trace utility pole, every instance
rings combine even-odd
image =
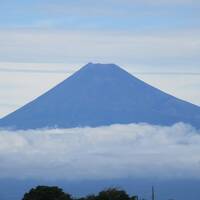
[[[155,193],[153,185],[152,188],[152,200],[155,200]]]

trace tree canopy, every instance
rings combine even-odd
[[[102,191],[98,194],[97,199],[98,200],[130,200],[130,198],[127,193],[123,190],[119,190],[115,188],[109,188],[109,189]]]
[[[137,196],[129,197],[129,195],[123,190],[118,189],[114,188],[109,188],[100,192],[96,195],[89,195],[85,197],[77,198],[72,198],[70,194],[63,192],[63,190],[57,187],[41,186],[37,186],[36,188],[32,188],[27,194],[26,192],[22,200],[137,200]]]
[[[32,189],[27,193],[24,196],[22,200],[72,200],[71,196],[70,195],[63,192],[62,189],[61,189],[57,187],[39,186],[36,186],[38,187]]]

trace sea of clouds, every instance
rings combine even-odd
[[[16,178],[65,179],[71,180],[92,179],[130,178],[136,177],[145,178],[195,178],[200,179],[200,130],[197,130],[189,125],[179,123],[172,126],[166,127],[143,124],[116,125],[94,128],[53,129],[20,131],[0,130],[0,178]]]

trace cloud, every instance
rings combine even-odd
[[[123,18],[128,16],[131,17],[135,16],[135,17],[144,15],[157,16],[159,15],[162,16],[167,13],[164,13],[158,11],[160,10],[165,11],[167,10],[171,14],[175,14],[174,11],[169,9],[169,8],[178,6],[176,15],[180,14],[178,12],[180,7],[188,6],[187,7],[188,10],[191,6],[193,8],[200,5],[198,0],[160,0],[156,1],[148,0],[133,0],[135,1],[129,0],[104,0],[95,2],[91,0],[67,1],[60,0],[56,2],[39,2],[41,7],[40,8],[40,13],[47,14],[51,16],[66,16],[71,17],[69,16],[88,17],[98,17],[96,16],[105,17],[112,17],[112,18],[116,17]],[[155,9],[160,8],[157,10]]]
[[[42,70],[38,70],[32,69],[34,70],[29,69],[25,69],[19,68],[14,69],[0,68],[0,71],[3,72],[10,72],[19,73],[17,72],[22,73],[52,73],[54,74],[59,73],[66,74],[70,73],[71,75],[72,71],[69,72],[65,70],[44,70],[40,69]]]
[[[131,32],[121,32],[107,31],[103,32],[77,31],[71,31],[63,30],[65,31],[42,30],[20,30],[9,31],[11,30],[0,30],[0,41],[1,45],[0,50],[0,58],[1,62],[57,62],[86,63],[90,61],[105,62],[128,63],[155,65],[178,64],[196,66],[199,62],[199,57],[197,52],[199,52],[199,30],[187,31],[180,31],[172,33],[165,33],[147,32],[143,33]]]
[[[147,177],[162,178],[200,178],[200,132],[188,125],[180,123],[169,127],[156,126],[145,124],[115,125],[106,127],[92,128],[59,129],[45,130],[39,130],[19,131],[15,132],[7,130],[0,130],[0,178],[16,178],[65,179],[69,180],[94,179]]]

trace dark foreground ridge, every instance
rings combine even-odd
[[[93,127],[115,124],[144,123],[159,125],[171,125],[178,122],[182,122],[190,124],[196,128],[200,128],[200,107],[176,98],[161,91],[149,85],[138,79],[114,64],[97,64],[89,63],[74,74],[55,87],[31,102],[0,120],[0,128],[25,129],[52,128],[61,128],[84,127],[88,126]]]

